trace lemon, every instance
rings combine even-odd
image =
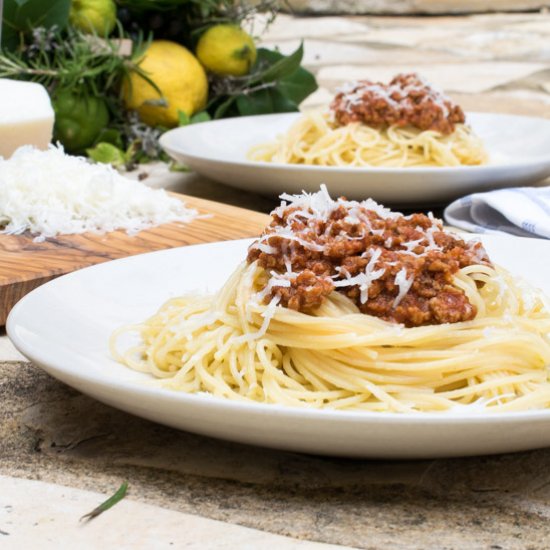
[[[86,33],[96,33],[100,35],[110,34],[116,23],[116,5],[114,0],[72,0],[69,15],[69,19],[72,26]]]
[[[221,24],[209,28],[200,38],[196,50],[197,57],[207,70],[218,75],[242,76],[248,73],[256,59],[256,49],[252,37],[238,26],[229,24]]]
[[[131,73],[129,79],[124,82],[122,90],[124,100],[127,108],[138,112],[143,122],[152,126],[175,127],[179,122],[178,111],[182,111],[190,116],[206,107],[208,91],[208,83],[205,71],[199,62],[190,51],[178,44],[170,41],[159,40],[152,42],[146,51],[139,65],[146,74],[159,88],[161,95],[156,91],[154,87],[136,72]]]

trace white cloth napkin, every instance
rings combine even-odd
[[[469,195],[453,202],[444,210],[444,217],[447,223],[462,229],[479,233],[509,233],[520,236],[529,237],[550,238],[550,187],[525,187],[521,188],[511,188]]]

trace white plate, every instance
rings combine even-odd
[[[247,151],[254,145],[272,140],[287,130],[300,113],[291,113],[233,118],[182,127],[166,132],[159,141],[169,155],[203,175],[229,185],[262,194],[277,196],[283,192],[295,193],[318,190],[321,183],[326,183],[332,196],[345,196],[351,199],[373,198],[381,203],[411,205],[442,203],[466,194],[496,188],[531,184],[550,175],[550,121],[540,118],[484,113],[468,113],[468,122],[483,140],[491,156],[490,164],[482,166],[428,168],[376,168],[308,166],[253,162],[246,159]]]
[[[221,286],[246,253],[248,240],[192,246],[135,256],[87,268],[59,278],[36,289],[20,301],[12,311],[7,322],[8,334],[19,350],[53,376],[81,391],[122,410],[177,428],[239,442],[312,453],[364,457],[410,458],[468,455],[514,451],[550,446],[550,410],[500,414],[483,414],[479,412],[403,414],[314,410],[262,404],[249,404],[201,395],[191,395],[145,385],[148,375],[132,371],[111,359],[107,341],[113,330],[123,324],[139,321],[154,313],[166,299],[193,290],[215,290]],[[488,236],[482,238],[494,260],[517,273],[526,275],[535,284],[550,294],[550,241],[509,237]]]

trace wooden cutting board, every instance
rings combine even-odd
[[[176,195],[185,201],[186,205],[211,216],[193,220],[189,223],[173,223],[142,231],[132,236],[121,230],[102,235],[88,234],[61,236],[34,243],[32,235],[0,235],[0,326],[4,325],[9,312],[18,300],[35,288],[54,278],[81,268],[110,260],[142,253],[181,246],[257,236],[270,220],[265,214],[220,203],[183,195]]]

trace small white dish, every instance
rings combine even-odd
[[[108,339],[113,330],[124,324],[138,322],[154,313],[166,299],[192,291],[213,291],[218,289],[245,256],[250,239],[172,249],[124,258],[77,271],[54,280],[31,292],[14,307],[7,321],[8,334],[18,350],[57,379],[103,402],[133,414],[177,428],[237,442],[318,454],[402,459],[501,453],[550,446],[550,410],[537,410],[515,413],[487,414],[474,407],[442,413],[405,414],[316,410],[255,403],[248,404],[202,395],[190,395],[148,385],[149,376],[129,369],[113,360],[108,350]],[[483,236],[482,240],[494,261],[529,280],[550,295],[550,241],[502,236]]]
[[[181,127],[165,133],[160,140],[161,145],[170,156],[201,174],[219,182],[261,194],[277,196],[283,192],[296,193],[317,191],[321,183],[325,183],[332,196],[345,196],[350,199],[364,199],[370,197],[380,202],[395,205],[421,205],[442,203],[466,194],[498,188],[532,184],[550,175],[550,120],[539,118],[487,113],[468,113],[467,120],[477,135],[483,140],[490,155],[490,164],[479,166],[412,168],[329,167],[248,161],[246,154],[253,145],[274,140],[279,135],[284,134],[300,114],[291,113],[232,118]]]

